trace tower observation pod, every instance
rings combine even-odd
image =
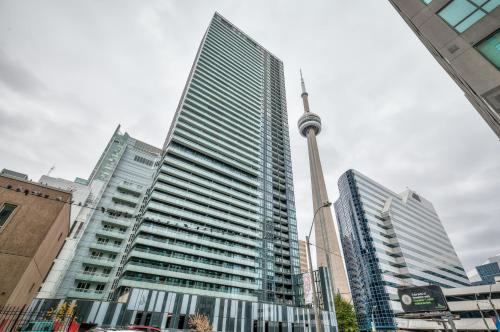
[[[307,138],[313,203],[313,211],[317,212],[313,221],[314,226],[317,266],[323,266],[329,268],[332,280],[331,285],[335,294],[340,293],[343,298],[350,302],[351,297],[345,269],[336,232],[336,226],[331,212],[330,205],[325,205],[329,201],[317,144],[316,137],[321,131],[322,127],[321,118],[316,114],[311,112],[309,106],[308,97],[301,71],[301,83],[302,91],[301,96],[303,101],[304,113],[298,121],[298,126],[300,134]]]

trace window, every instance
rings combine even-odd
[[[444,7],[438,14],[441,18],[458,32],[463,32],[483,17],[493,10],[500,4],[500,0],[452,0],[449,4]]]
[[[105,286],[104,284],[98,284],[96,287],[96,291],[100,292],[104,290]]]
[[[97,268],[96,267],[86,266],[84,270],[85,273],[88,274],[94,274],[97,270]]]
[[[500,69],[500,28],[497,31],[476,45],[475,48],[488,60],[498,69]]]
[[[431,0],[421,0],[425,5],[426,3],[426,5],[431,3],[433,1]]]
[[[109,240],[110,239],[106,238],[97,237],[97,243],[101,244],[105,244],[109,242]]]
[[[154,162],[153,161],[137,155],[134,157],[134,161],[136,161],[140,163],[144,164],[148,166],[152,166]]]
[[[90,286],[90,284],[85,282],[79,282],[77,285],[77,289],[80,290],[88,290]]]
[[[0,209],[0,229],[4,225],[11,215],[16,208],[17,206],[13,204],[5,203],[4,203],[2,207]]]
[[[92,251],[91,254],[92,257],[101,257],[103,256],[103,252]]]

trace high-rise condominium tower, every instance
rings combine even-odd
[[[131,243],[118,286],[123,293],[132,287],[254,301],[259,300],[277,303],[297,303],[302,300],[296,222],[283,68],[280,60],[221,16],[215,14],[201,43],[165,143],[163,157],[144,207],[142,220]]]
[[[313,209],[314,209],[313,218],[315,234],[317,265],[330,268],[330,274],[332,279],[333,292],[342,294],[340,295],[349,302],[351,297],[349,287],[342,257],[341,258],[340,247],[336,232],[336,228],[329,205],[325,205],[329,200],[320,159],[316,136],[321,132],[321,120],[319,116],[311,112],[309,108],[308,95],[306,91],[305,84],[301,74],[302,95],[304,110],[304,115],[298,120],[298,125],[301,135],[307,138],[309,156],[310,172],[312,189]]]
[[[464,92],[468,99],[500,139],[500,5],[500,1],[494,0],[389,0],[406,22],[439,63],[448,73]]]
[[[361,331],[371,331],[371,318],[373,316],[377,330],[394,330],[396,321],[394,314],[403,311],[397,295],[397,288],[403,286],[416,286],[434,284],[444,287],[457,287],[468,285],[469,281],[443,226],[432,204],[421,196],[409,189],[400,194],[395,193],[358,172],[354,170],[349,170],[341,176],[338,183],[340,196],[336,202],[335,207],[351,289],[359,326]]]
[[[79,298],[101,300],[107,300],[113,292],[116,278],[129,237],[134,235],[134,225],[147,189],[151,186],[156,165],[159,160],[161,150],[131,137],[126,133],[122,133],[118,126],[98,161],[88,180],[88,192],[73,196],[74,206],[80,208],[77,212],[72,230],[56,260],[52,269],[38,296],[42,298]],[[42,176],[42,182],[65,187],[69,184]],[[76,193],[85,192],[83,188]]]

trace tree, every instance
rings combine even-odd
[[[51,308],[47,311],[46,316],[46,318],[51,319],[51,320],[61,322],[67,320],[72,320],[76,318],[75,315],[76,303],[72,303],[64,301],[64,302],[59,305],[55,308]]]
[[[212,325],[211,327],[210,321],[207,315],[197,313],[195,314],[190,316],[189,319],[189,325],[192,330],[199,332],[205,332],[213,330],[212,329]]]
[[[334,304],[335,302],[335,307],[338,326],[338,332],[353,332],[357,331],[357,322],[355,313],[353,305],[343,299],[340,294],[336,294]]]

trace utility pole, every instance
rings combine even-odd
[[[310,237],[315,221],[317,215],[321,210],[322,208],[326,208],[331,206],[331,202],[327,201],[321,204],[316,210],[313,215],[312,224],[308,236],[306,236],[306,241],[308,257],[309,265],[309,272],[311,277],[313,292],[313,299],[315,311],[315,318],[316,328],[317,332],[321,332],[320,311],[319,300],[318,298],[313,270],[311,254]],[[332,310],[335,310],[334,303],[332,303]],[[330,279],[326,281],[332,283],[332,278],[328,278]],[[331,296],[333,301],[334,301],[332,293]],[[330,271],[327,272],[331,273]]]
[[[312,265],[311,250],[310,245],[309,236],[306,236],[307,251],[308,257],[308,261],[309,271],[311,279],[313,292],[313,302],[314,312],[315,318],[316,332],[321,332],[321,325],[319,317],[320,310],[319,309],[319,304],[317,292],[315,283],[314,278],[313,268]]]

